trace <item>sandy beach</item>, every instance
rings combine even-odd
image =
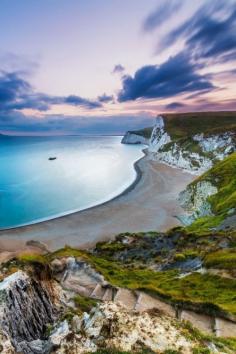
[[[111,239],[116,235],[122,232],[148,231],[153,230],[165,231],[174,226],[179,225],[179,222],[175,216],[183,212],[177,201],[177,197],[180,191],[184,189],[186,185],[194,179],[193,175],[157,162],[150,161],[147,155],[135,164],[139,172],[136,182],[126,192],[110,201],[98,206],[82,211],[55,219],[27,226],[6,230],[0,231],[0,258],[9,255],[8,252],[13,252],[25,249],[25,242],[32,240],[44,242],[51,251],[68,245],[82,248],[89,247],[101,240]]]

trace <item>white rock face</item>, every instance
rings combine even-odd
[[[186,151],[180,148],[178,144],[174,143],[167,151],[160,151],[156,154],[152,154],[152,158],[159,161],[166,163],[169,165],[177,167],[188,171],[195,174],[200,174],[211,168],[213,164],[210,159],[200,155],[196,153]]]
[[[0,350],[1,354],[15,354],[15,350],[11,343],[9,336],[7,334],[3,333],[0,330]]]
[[[188,354],[192,353],[192,349],[196,344],[184,337],[175,325],[173,319],[163,316],[152,315],[146,312],[141,314],[140,313],[130,312],[120,305],[112,302],[108,302],[100,305],[93,310],[84,320],[83,327],[81,333],[76,335],[76,339],[69,340],[65,339],[61,344],[60,349],[57,350],[57,353],[64,354],[69,352],[79,354],[96,351],[98,342],[107,348],[115,348],[122,351],[128,351],[132,352],[137,346],[143,345],[155,352],[162,352],[168,349],[177,350],[181,349],[184,353]]]
[[[165,130],[164,119],[160,116],[159,116],[153,129],[148,150],[150,158],[154,160],[163,162],[169,165],[177,167],[188,171],[194,174],[201,174],[211,168],[216,161],[221,160],[236,150],[236,141],[232,132],[227,132],[223,134],[213,135],[205,137],[203,133],[202,134],[194,135],[192,138],[193,141],[199,144],[199,148],[200,152],[194,152],[184,148],[177,142],[173,142],[172,144],[166,145],[171,142],[171,138]]]
[[[50,336],[50,342],[53,344],[51,345],[59,346],[62,341],[69,333],[69,326],[67,320],[64,321],[58,325],[56,329],[54,330]]]
[[[124,136],[122,139],[121,143],[126,144],[141,144],[148,145],[150,140],[140,135],[128,131]]]
[[[171,139],[170,137],[164,129],[164,121],[162,117],[160,116],[159,115],[156,119],[156,123],[153,129],[149,144],[149,152],[158,152],[160,148],[171,141]]]
[[[236,149],[233,133],[229,132],[227,132],[223,134],[213,135],[205,137],[204,138],[204,133],[193,136],[193,140],[198,142],[200,146],[204,152],[212,152],[215,157],[219,160],[223,160],[228,154],[233,153]]]
[[[180,204],[187,213],[187,214],[179,217],[181,221],[185,224],[189,225],[196,219],[203,216],[212,215],[211,206],[207,199],[208,197],[217,193],[217,188],[208,181],[199,181],[195,186],[191,185],[187,187],[184,191],[179,194],[179,200]]]

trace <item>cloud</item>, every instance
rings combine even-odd
[[[113,70],[112,73],[114,74],[119,73],[119,74],[124,72],[125,68],[120,64],[116,64],[118,65],[115,65]]]
[[[100,102],[96,101],[89,100],[75,95],[69,95],[71,96],[63,97],[61,99],[61,103],[63,104],[65,103],[70,105],[79,106],[83,106],[90,109],[93,109],[102,107],[102,105]]]
[[[185,107],[185,104],[177,102],[172,102],[174,103],[171,103],[167,105],[166,104],[166,109],[174,110],[176,109]]]
[[[49,134],[114,134],[123,135],[126,130],[138,129],[154,124],[153,119],[148,113],[140,113],[136,115],[133,114],[129,115],[123,114],[104,117],[97,116],[95,115],[90,117],[80,116],[52,115],[48,115],[39,119],[29,116],[25,116],[20,112],[12,112],[7,116],[0,113],[0,131],[10,132],[15,133],[40,135]]]
[[[201,68],[198,64],[192,62],[188,56],[183,53],[170,58],[160,66],[154,65],[145,66],[136,71],[133,77],[127,75],[122,78],[122,89],[118,95],[118,100],[122,102],[130,100],[135,100],[141,98],[147,99],[154,98],[165,98],[174,96],[178,94],[185,93],[201,92],[207,90],[212,90],[214,87],[206,75],[200,75],[197,70]]]
[[[35,91],[28,81],[21,77],[19,72],[0,72],[0,111],[6,113],[14,110],[33,109],[41,111],[47,111],[53,105],[60,105],[65,104],[75,106],[79,106],[84,107],[89,109],[93,109],[102,107],[101,101],[97,100],[91,100],[74,95],[64,96],[56,96],[35,92]]]
[[[98,97],[98,101],[102,103],[108,103],[113,101],[114,99],[113,95],[107,95],[104,93],[103,95],[99,96]]]
[[[156,10],[148,15],[143,24],[143,29],[146,33],[153,30],[157,27],[159,27],[165,22],[180,9],[183,4],[183,1],[177,0],[165,0]]]
[[[226,2],[221,0],[217,0],[213,2],[208,2],[195,12],[193,16],[168,34],[161,43],[161,48],[167,48],[179,40],[184,40],[185,46],[185,50],[191,53],[196,60],[201,59],[209,60],[210,59],[216,62],[223,62],[236,60],[236,10],[235,1],[230,1]]]

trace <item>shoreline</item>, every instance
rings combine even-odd
[[[185,188],[187,184],[193,180],[194,176],[181,170],[157,162],[151,161],[143,150],[145,155],[135,162],[134,166],[136,173],[136,177],[133,183],[120,194],[108,201],[96,206],[46,221],[0,231],[0,254],[12,252],[27,251],[26,242],[33,240],[46,244],[50,251],[63,247],[67,244],[73,247],[88,248],[92,246],[99,241],[111,239],[116,235],[123,232],[141,232],[153,230],[164,231],[181,224],[176,217],[182,210],[177,201],[178,193]]]
[[[66,217],[75,214],[91,210],[95,208],[99,207],[116,200],[117,198],[122,197],[122,196],[127,194],[134,189],[137,184],[138,184],[142,177],[142,172],[139,166],[139,162],[147,156],[146,152],[147,148],[146,148],[142,150],[143,156],[133,163],[133,167],[135,171],[136,175],[134,181],[120,193],[113,197],[105,201],[87,208],[83,209],[77,209],[67,212],[56,215],[49,218],[43,218],[29,223],[21,224],[16,226],[3,228],[0,228],[0,239],[1,237],[1,232],[23,228],[29,226],[36,225],[49,221],[51,221]]]

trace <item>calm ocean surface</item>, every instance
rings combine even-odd
[[[39,221],[43,219],[48,219],[75,211],[84,209],[104,202],[116,196],[126,189],[134,180],[136,175],[133,165],[143,154],[141,150],[143,146],[120,144],[121,137],[6,137],[0,136],[0,228],[12,227]],[[58,157],[53,161],[49,161],[48,157]]]

